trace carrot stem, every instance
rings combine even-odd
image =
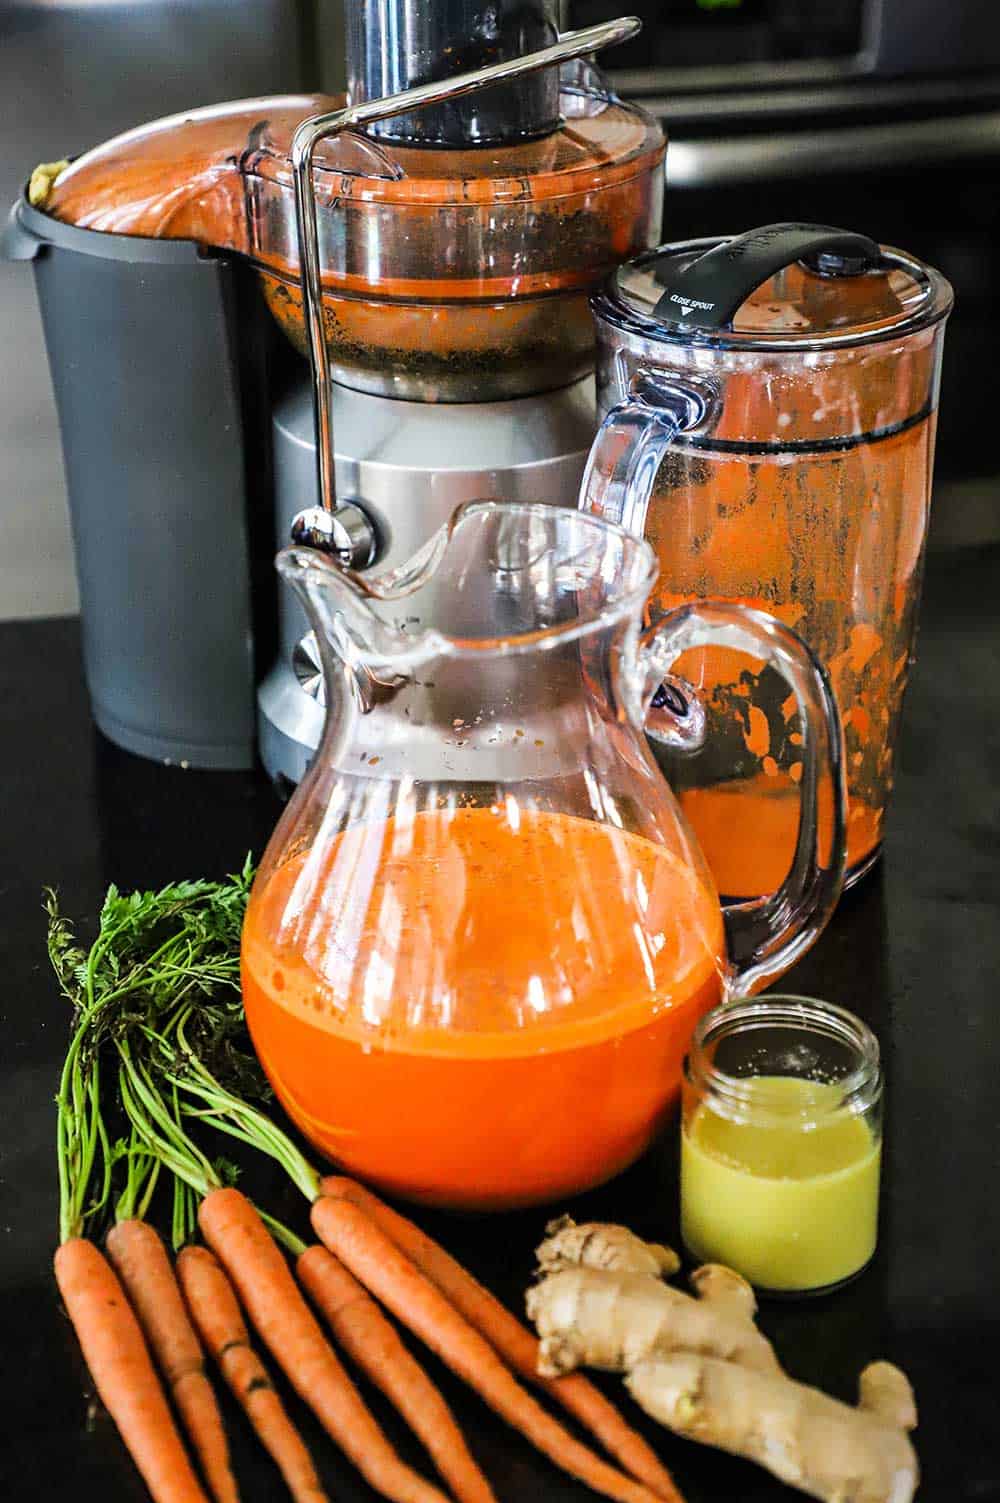
[[[197,1224],[196,1213],[197,1202],[191,1186],[175,1176],[173,1180],[171,1227],[171,1244],[175,1254],[193,1238]]]
[[[120,1062],[119,1077],[119,1091],[126,1114],[145,1146],[162,1161],[171,1172],[202,1197],[221,1183],[212,1164],[183,1131],[164,1106],[162,1099],[152,1085],[144,1068],[134,1057],[127,1041],[121,1040],[118,1045]]]
[[[115,1222],[130,1220],[144,1221],[158,1180],[161,1167],[160,1160],[144,1146],[133,1125],[128,1145],[121,1145],[126,1163],[126,1178],[124,1187],[115,1204]]]
[[[93,1005],[78,1014],[62,1069],[57,1097],[57,1162],[59,1185],[60,1242],[81,1234],[86,1216],[106,1203],[111,1183],[111,1153],[100,1110],[98,1063],[95,1055],[84,1059],[83,1048]],[[103,1157],[102,1189],[94,1205],[87,1208],[86,1198],[98,1149]]]
[[[177,1016],[173,1031],[184,1063],[178,1068],[166,1068],[165,1077],[173,1086],[203,1102],[209,1110],[202,1115],[218,1129],[267,1154],[277,1161],[310,1202],[318,1196],[320,1177],[284,1131],[261,1112],[220,1085],[190,1046],[187,1039],[187,1024],[194,1010],[188,1006]]]

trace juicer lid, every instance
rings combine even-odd
[[[778,222],[738,236],[695,240],[662,246],[620,266],[594,300],[595,312],[646,338],[719,347],[781,350],[871,343],[909,332],[944,317],[951,308],[951,288],[934,268],[861,235],[827,226]]]
[[[560,94],[563,127],[541,137],[485,147],[452,148],[416,146],[351,131],[320,141],[315,150],[313,175],[317,202],[379,202],[403,209],[557,198],[566,194],[596,191],[650,170],[666,151],[663,134],[657,123],[641,108],[600,90],[589,74],[580,86],[565,79]],[[291,145],[295,130],[309,112],[276,110],[258,124],[240,166],[244,174],[292,188]],[[333,97],[316,101],[328,110],[343,103]]]

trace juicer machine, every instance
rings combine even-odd
[[[210,107],[136,129],[75,160],[41,206],[16,204],[3,248],[8,256],[33,259],[60,418],[81,593],[85,661],[96,721],[110,738],[141,754],[204,766],[248,766],[253,757],[255,688],[260,756],[275,780],[298,782],[322,733],[321,675],[304,615],[288,591],[275,592],[271,556],[291,535],[324,547],[353,569],[396,567],[467,499],[535,500],[574,506],[595,425],[593,330],[587,296],[615,265],[657,241],[665,144],[657,124],[612,94],[587,56],[635,32],[631,18],[559,37],[544,0],[367,1],[347,5],[348,103],[321,96],[291,96]]]

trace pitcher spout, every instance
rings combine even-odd
[[[655,560],[647,543],[579,511],[540,504],[474,501],[465,503],[410,559],[383,573],[355,572],[311,547],[291,547],[278,556],[278,569],[303,603],[318,638],[349,663],[406,672],[436,659],[506,657],[558,650],[585,636],[600,635],[625,621],[636,631],[655,576]]]
[[[424,659],[433,649],[427,641],[429,632],[412,630],[414,622],[392,621],[384,610],[388,597],[357,575],[314,549],[300,546],[283,549],[277,556],[275,568],[301,601],[318,642],[325,645],[350,667],[386,665],[409,666]]]

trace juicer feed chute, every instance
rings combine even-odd
[[[346,7],[345,20],[348,100],[361,105],[495,63],[523,57],[559,41],[551,6],[544,0],[390,0],[358,0]],[[374,121],[368,128],[371,135],[416,145],[469,147],[505,144],[550,133],[561,125],[558,74],[551,67],[459,96],[449,95],[437,103]]]
[[[325,540],[319,517],[304,512],[300,527],[293,526],[294,535],[332,552],[337,551],[332,519],[335,509],[335,467],[330,396],[331,371],[323,308],[323,283],[314,177],[315,153],[321,141],[355,128],[391,119],[421,107],[447,102],[566,62],[579,59],[597,47],[626,39],[639,28],[633,17],[572,33],[538,52],[436,82],[432,82],[367,104],[349,104],[345,109],[302,122],[293,136],[291,151],[295,188],[297,241],[301,267],[301,285],[316,406],[318,484],[322,506],[331,518]],[[480,401],[490,394],[479,385],[475,394]],[[341,553],[342,561],[351,564],[357,560]]]

